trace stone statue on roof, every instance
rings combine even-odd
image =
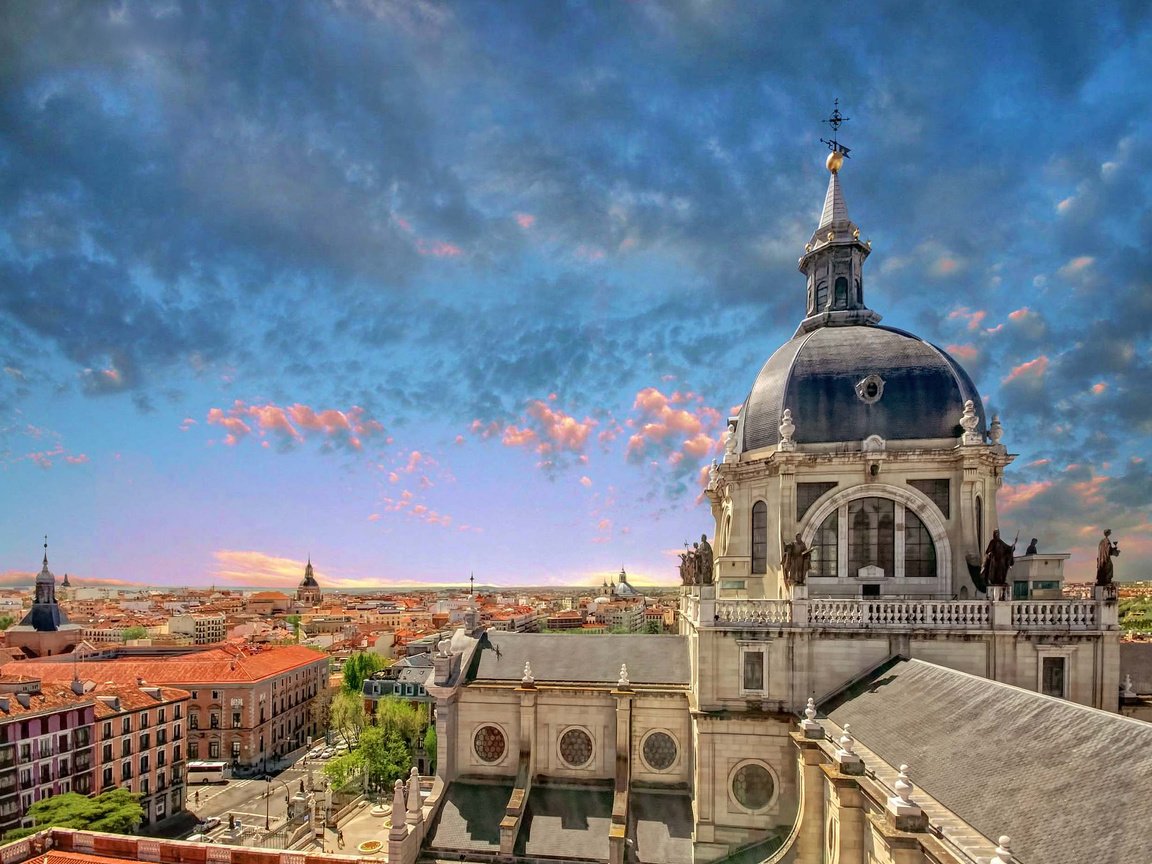
[[[713,581],[713,569],[714,555],[706,534],[702,534],[700,543],[693,546],[697,549],[696,567],[698,584],[711,585]]]
[[[987,586],[1005,586],[1007,582],[1008,571],[1014,564],[1014,557],[1015,543],[1010,545],[1000,538],[1000,531],[996,529],[985,551],[981,574]]]
[[[1096,581],[1096,586],[1107,586],[1112,584],[1114,572],[1113,564],[1111,559],[1119,555],[1118,543],[1111,540],[1111,529],[1105,529],[1103,537],[1098,546]]]
[[[797,533],[793,542],[784,544],[781,565],[782,572],[787,586],[800,585],[806,584],[806,578],[810,565],[812,552],[802,540],[801,535]]]

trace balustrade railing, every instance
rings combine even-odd
[[[749,624],[763,626],[791,624],[792,618],[792,603],[787,600],[763,599],[759,600],[733,600],[717,601],[715,607],[716,623],[731,624]]]
[[[1019,629],[1095,629],[1099,626],[1097,616],[1097,604],[1090,601],[1065,600],[1060,601],[1017,601],[1012,603],[1012,625]]]
[[[979,630],[1010,628],[1021,630],[1097,630],[1109,622],[1100,622],[1100,606],[1094,601],[1072,600],[990,602],[985,600],[840,599],[823,597],[797,601],[765,599],[719,599],[709,603],[712,621],[699,620],[703,604],[698,596],[689,595],[682,597],[684,614],[700,626],[727,626],[776,627],[809,626],[816,628]]]

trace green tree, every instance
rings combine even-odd
[[[364,767],[364,758],[362,753],[358,750],[331,759],[325,764],[322,770],[324,775],[330,780],[333,791],[338,792],[344,791],[353,785],[362,775]]]
[[[11,616],[7,615],[0,615],[0,631],[5,631],[15,623],[15,619]]]
[[[364,680],[374,673],[386,667],[387,663],[380,655],[367,652],[359,652],[349,657],[343,667],[343,686],[347,691],[359,695],[362,691]]]
[[[652,635],[663,633],[663,628],[661,623],[655,620],[651,620],[646,623],[645,632]]]
[[[362,756],[363,762],[370,788],[389,788],[398,779],[406,778],[412,766],[411,749],[410,744],[397,729],[385,729],[377,726],[365,729],[360,739],[359,752]]]
[[[421,739],[427,722],[427,713],[424,706],[417,707],[410,702],[395,696],[386,696],[377,702],[375,717],[375,725],[389,734],[395,733],[407,744],[410,750],[414,750]]]
[[[427,762],[427,770],[428,774],[435,774],[436,761],[437,755],[437,736],[434,724],[429,724],[425,732],[424,739],[424,751]]]
[[[128,627],[124,630],[123,637],[124,641],[147,638],[148,632],[146,628],[138,625]]]
[[[143,819],[143,809],[140,804],[140,796],[125,789],[116,789],[91,798],[74,792],[65,793],[38,801],[28,809],[27,815],[35,820],[34,827],[14,829],[4,835],[4,842],[19,839],[49,827],[57,827],[125,834],[133,832]]]
[[[362,697],[357,693],[342,690],[335,695],[332,701],[330,715],[330,728],[342,738],[350,751],[357,746],[362,732],[368,724],[368,717],[365,711]]]
[[[310,717],[315,729],[314,736],[327,738],[327,732],[331,728],[332,708],[334,695],[331,689],[323,687],[311,701],[310,706]]]

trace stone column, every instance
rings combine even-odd
[[[864,845],[865,817],[863,807],[863,796],[855,777],[843,775],[837,768],[821,764],[820,769],[824,776],[825,782],[830,784],[832,788],[830,816],[837,827],[832,837],[833,845],[833,859],[840,864],[866,864],[864,857]]]

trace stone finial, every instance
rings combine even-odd
[[[911,795],[915,788],[907,775],[908,765],[900,765],[899,772],[894,787],[896,794],[896,798],[902,803],[906,805],[912,804]]]
[[[843,728],[843,733],[838,740],[839,745],[838,755],[842,753],[855,757],[854,748],[855,740],[850,732],[850,724],[846,723]]]
[[[405,783],[398,778],[394,784],[392,808],[392,824],[389,834],[389,840],[403,840],[407,835],[407,830],[405,819],[400,815],[406,813],[405,790]]]
[[[974,445],[982,443],[980,434],[977,430],[979,423],[979,418],[975,410],[975,406],[973,400],[967,400],[964,404],[964,409],[960,419],[960,424],[964,431],[961,437],[962,445]]]
[[[407,785],[407,814],[406,821],[410,824],[422,822],[422,808],[420,788],[420,777],[417,769],[414,765],[411,769]]]
[[[850,731],[850,724],[846,723],[843,728],[843,732],[838,741],[839,747],[834,756],[841,774],[859,775],[864,773],[864,764],[862,758],[854,752],[855,741]]]
[[[620,670],[619,678],[617,684],[617,689],[630,689],[630,683],[626,663],[622,663]]]
[[[530,663],[526,661],[523,672],[521,683],[523,687],[533,687],[535,683]]]
[[[804,712],[804,718],[800,723],[801,729],[805,732],[805,737],[812,738],[823,738],[823,727],[816,720],[817,712],[814,699],[810,697],[807,702]]]
[[[1015,864],[1015,859],[1010,849],[1010,836],[1003,835],[998,838],[998,843],[995,856],[991,860],[990,864]]]
[[[1129,697],[1135,697],[1137,694],[1134,688],[1134,683],[1130,674],[1126,674],[1123,683],[1123,695]]]
[[[794,451],[796,447],[793,437],[796,427],[793,421],[790,409],[786,408],[783,413],[779,429],[780,440],[778,446],[778,451]]]
[[[731,422],[725,434],[724,443],[725,452],[723,461],[726,463],[737,461],[736,446],[737,448],[736,431],[736,422]]]
[[[708,475],[707,490],[713,490],[716,488],[719,474],[717,459],[713,459],[708,470]]]
[[[446,638],[439,641],[437,644],[438,655],[441,657],[446,657],[450,656],[451,650],[451,638]]]
[[[990,442],[994,445],[999,445],[1003,436],[1003,429],[998,415],[994,414],[989,429]]]

